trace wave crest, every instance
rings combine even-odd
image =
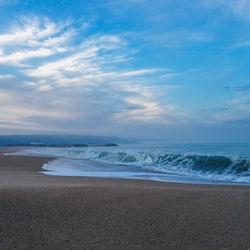
[[[88,150],[85,155],[86,158],[91,159],[106,161],[114,163],[119,163],[137,165],[135,166],[153,169],[164,172],[178,174],[182,174],[189,175],[192,170],[193,173],[197,172],[200,176],[203,172],[204,175],[208,174],[212,174],[228,176],[234,177],[241,176],[250,177],[250,159],[231,158],[224,156],[208,156],[200,155],[192,154],[194,155],[170,154],[157,154],[141,152],[123,152],[117,151],[113,152],[109,151],[102,151]]]

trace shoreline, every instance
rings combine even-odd
[[[250,186],[236,186],[196,184],[168,183],[140,180],[54,176],[38,173],[43,163],[54,158],[23,156],[3,156],[4,149],[0,147],[0,249],[7,249],[136,249],[248,249],[250,245],[250,213]]]

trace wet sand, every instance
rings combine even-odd
[[[0,148],[0,249],[250,249],[250,186],[228,186],[164,183],[149,181],[114,179],[51,176],[40,174],[42,164],[48,162],[51,158],[16,156],[3,156],[2,152],[17,150],[13,148]]]

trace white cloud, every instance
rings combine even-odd
[[[39,87],[38,90],[41,91],[48,91],[52,89],[52,87],[48,85],[43,85]]]
[[[119,77],[125,77],[138,76],[143,75],[150,74],[154,73],[158,71],[157,69],[145,69],[141,70],[130,71],[122,73],[118,74],[121,76]]]
[[[23,82],[24,85],[31,87],[33,87],[37,85],[35,82],[27,81]]]
[[[24,44],[31,45],[35,42],[39,41],[39,40],[45,38],[43,37],[51,36],[57,33],[59,31],[57,31],[55,23],[51,23],[47,21],[46,20],[42,25],[38,19],[23,19],[23,20],[20,25],[16,25],[12,27],[11,28],[10,32],[6,34],[0,35],[0,44],[1,46],[5,45],[16,44]]]
[[[124,123],[139,122],[155,124],[173,124],[177,122],[182,123],[186,118],[188,114],[180,111],[176,105],[170,104],[166,104],[166,97],[164,97],[164,102],[162,98],[162,93],[166,93],[162,87],[160,88],[157,86],[151,86],[135,85],[131,83],[125,82],[121,84],[120,88],[124,90],[125,92],[129,92],[131,94],[126,97],[123,100],[126,104],[123,109],[122,109],[114,114],[113,119],[119,122]],[[171,88],[166,88],[169,90]]]
[[[54,49],[41,48],[37,50],[30,50],[15,52],[15,53],[4,56],[0,56],[0,64],[20,65],[22,65],[21,62],[34,58],[38,58],[47,57],[59,52],[63,52],[66,50],[64,49],[59,48],[52,50]]]
[[[50,47],[62,44],[70,40],[76,33],[74,30],[68,30],[66,31],[60,35],[61,34],[57,34],[57,36],[53,37],[51,37],[47,38],[42,41],[38,41],[36,40],[30,41],[30,45],[33,46]]]
[[[12,26],[9,31],[5,34],[0,34],[0,64],[5,64],[19,66],[32,66],[27,63],[23,64],[22,62],[27,61],[34,58],[42,58],[67,51],[68,49],[67,44],[72,38],[76,33],[74,30],[67,27],[68,24],[57,24],[45,19],[41,21],[36,18],[30,19],[24,18],[20,24]]]
[[[142,70],[125,72],[113,71],[110,67],[112,64],[110,57],[112,57],[114,61],[113,65],[117,64],[117,57],[119,61],[121,57],[120,55],[116,55],[110,56],[119,48],[124,46],[125,42],[118,37],[113,35],[110,36],[106,35],[98,37],[92,37],[83,42],[80,47],[76,47],[71,53],[63,58],[49,63],[45,63],[36,68],[24,70],[21,72],[29,77],[40,79],[51,79],[50,84],[56,84],[59,86],[70,86],[70,84],[81,85],[93,85],[104,81],[108,79],[126,77],[131,77],[135,75],[141,75],[150,73],[155,71],[154,69]],[[108,61],[109,67],[106,66],[106,57],[108,57]]]
[[[14,79],[16,77],[14,76],[9,74],[7,75],[0,75],[0,80]]]
[[[57,80],[58,84],[63,79],[68,79],[69,81],[77,76],[83,78],[88,78],[94,72],[95,74],[99,74],[103,73],[101,68],[101,64],[103,61],[99,60],[98,62],[99,57],[98,53],[102,50],[114,50],[120,46],[119,43],[121,41],[118,37],[105,35],[97,38],[91,38],[83,43],[80,47],[75,48],[72,54],[67,56],[62,59],[48,63],[42,65],[37,68],[22,71],[24,74],[30,77],[43,78],[50,77]],[[67,74],[75,74],[75,75],[68,77]]]
[[[129,105],[133,107],[132,109],[128,109],[116,114],[115,113],[114,119],[118,120],[120,122],[126,122],[137,121],[161,124],[161,123],[166,124],[171,124],[172,122],[167,116],[175,110],[174,106],[168,105],[163,105],[159,102],[155,101],[151,101],[141,97],[129,97],[124,99]]]
[[[104,35],[102,36],[95,36],[82,43],[82,48],[91,48],[95,47],[99,50],[103,49],[104,50],[109,51],[107,50],[112,50],[122,47],[120,46],[125,46],[128,44],[119,37],[115,35]]]

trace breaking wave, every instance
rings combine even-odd
[[[236,181],[237,179],[241,180],[250,181],[250,159],[231,158],[223,156],[207,156],[199,155],[165,154],[154,154],[141,152],[133,153],[122,152],[94,151],[90,151],[85,154],[90,159],[102,160],[114,163],[119,163],[136,165],[136,166],[173,174],[204,177],[213,177],[217,179],[230,180]]]
[[[222,180],[238,182],[250,183],[250,158],[244,157],[235,157],[211,155],[189,154],[179,154],[156,152],[145,152],[138,150],[124,150],[114,149],[110,150],[91,148],[87,149],[79,148],[64,149],[52,148],[43,149],[39,152],[48,155],[72,158],[75,159],[87,159],[108,162],[114,164],[130,165],[142,168],[164,173],[190,177],[198,177],[203,179]]]

